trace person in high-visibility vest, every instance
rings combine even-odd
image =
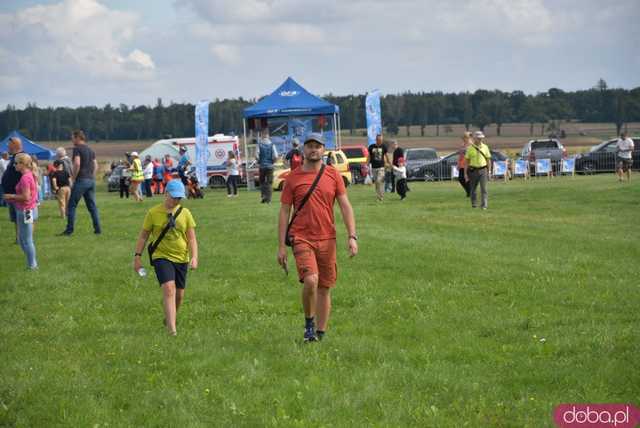
[[[143,200],[139,190],[141,184],[144,180],[143,168],[138,153],[134,151],[131,155],[132,160],[130,169],[131,171],[131,187],[130,192],[132,193],[134,200],[139,201]]]
[[[465,155],[466,166],[465,167],[465,180],[470,184],[470,195],[471,203],[473,208],[477,208],[477,187],[480,183],[481,195],[481,207],[483,210],[488,208],[488,199],[487,184],[491,171],[491,155],[489,147],[485,143],[485,136],[482,131],[476,131],[473,136],[473,143],[468,146]]]

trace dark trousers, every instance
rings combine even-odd
[[[231,194],[236,195],[237,193],[237,185],[239,177],[239,175],[228,175],[227,178],[226,185],[228,194],[231,195]]]
[[[144,182],[144,192],[146,197],[152,197],[152,179],[145,179]]]
[[[396,192],[397,180],[395,176],[395,174],[393,174],[391,178],[391,191],[392,193]]]
[[[467,197],[471,196],[470,195],[470,182],[467,182],[465,177],[464,170],[465,169],[460,169],[459,171],[458,180],[460,184],[463,188],[465,191]]]
[[[129,198],[129,184],[127,179],[125,178],[120,178],[119,183],[119,190],[120,198],[123,198],[126,194],[126,198]]]
[[[154,181],[155,185],[154,194],[156,194],[157,195],[162,193],[161,190],[163,186],[163,179],[161,178],[155,178]]]
[[[470,195],[472,207],[477,207],[477,189],[479,183],[481,192],[481,208],[487,208],[488,204],[488,194],[487,190],[488,174],[486,166],[485,168],[475,169],[470,169]]]
[[[259,170],[259,177],[261,193],[261,201],[264,203],[271,203],[272,194],[273,172],[273,168],[264,168],[260,167]]]
[[[385,192],[394,192],[393,184],[395,177],[393,171],[385,171],[384,184],[384,188]]]
[[[67,224],[65,232],[70,234],[74,232],[74,227],[76,211],[77,206],[81,198],[84,198],[85,203],[92,219],[94,232],[99,234],[101,230],[98,211],[95,200],[95,180],[91,179],[79,179],[74,182],[70,197],[67,216]]]
[[[407,188],[406,183],[407,185],[407,180],[404,178],[402,178],[397,180],[396,184],[396,188],[395,190],[401,198],[403,200],[406,196]]]

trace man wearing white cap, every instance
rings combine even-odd
[[[488,208],[488,199],[487,184],[491,166],[491,155],[489,147],[484,142],[485,136],[482,131],[476,131],[473,135],[473,141],[468,147],[465,154],[466,165],[465,170],[465,178],[470,185],[470,195],[471,203],[473,208],[477,208],[477,187],[480,183],[481,195],[481,207],[483,210]]]
[[[141,195],[141,191],[140,187],[144,180],[143,168],[138,153],[134,151],[130,154],[132,159],[130,168],[131,174],[131,187],[130,191],[133,196],[134,200],[141,202],[143,199]]]

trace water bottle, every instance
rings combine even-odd
[[[137,272],[140,277],[144,277],[148,274],[147,273],[144,267],[141,267]]]

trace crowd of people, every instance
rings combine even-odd
[[[331,290],[337,283],[336,234],[333,207],[337,200],[347,232],[347,249],[351,258],[358,253],[358,248],[355,219],[342,177],[336,168],[324,163],[325,141],[321,134],[309,134],[301,147],[297,140],[284,158],[291,171],[285,179],[278,222],[278,242],[277,261],[288,275],[288,246],[292,249],[299,281],[302,285],[301,299],[305,319],[303,341],[308,342],[322,340],[327,330],[331,309]],[[190,211],[180,204],[190,194],[192,184],[186,172],[191,163],[185,149],[181,148],[177,168],[179,179],[172,179],[173,161],[168,154],[162,161],[146,157],[142,162],[138,153],[133,152],[120,164],[129,175],[124,174],[121,183],[121,197],[129,192],[137,200],[157,194],[164,194],[163,202],[148,210],[135,246],[133,268],[143,276],[142,257],[145,245],[163,295],[164,325],[170,335],[175,335],[177,313],[183,301],[188,269],[196,269],[198,265],[198,246],[195,231],[196,223]],[[1,154],[0,165],[2,203],[8,206],[10,220],[15,224],[16,240],[25,255],[27,270],[39,269],[33,235],[38,217],[38,207],[42,175],[35,158],[23,152],[21,139],[14,137],[9,140],[9,152]],[[69,158],[64,148],[57,148],[54,161],[47,167],[46,175],[50,178],[52,192],[56,195],[59,215],[67,220],[66,228],[59,235],[69,236],[74,233],[77,204],[83,198],[92,220],[93,232],[99,236],[102,232],[95,191],[98,162],[81,129],[72,132],[73,153]],[[491,154],[482,131],[464,133],[458,152],[458,179],[473,208],[488,209],[487,183],[491,172]],[[384,201],[385,193],[396,192],[403,201],[408,192],[405,153],[394,140],[388,148],[379,134],[375,143],[368,147],[370,169],[378,202]],[[265,131],[259,143],[257,158],[260,170],[262,203],[271,203],[274,164],[278,156],[276,149]],[[625,175],[629,181],[634,141],[622,134],[617,145],[617,171],[620,181]],[[238,196],[239,166],[236,154],[230,150],[226,164],[228,197]]]

